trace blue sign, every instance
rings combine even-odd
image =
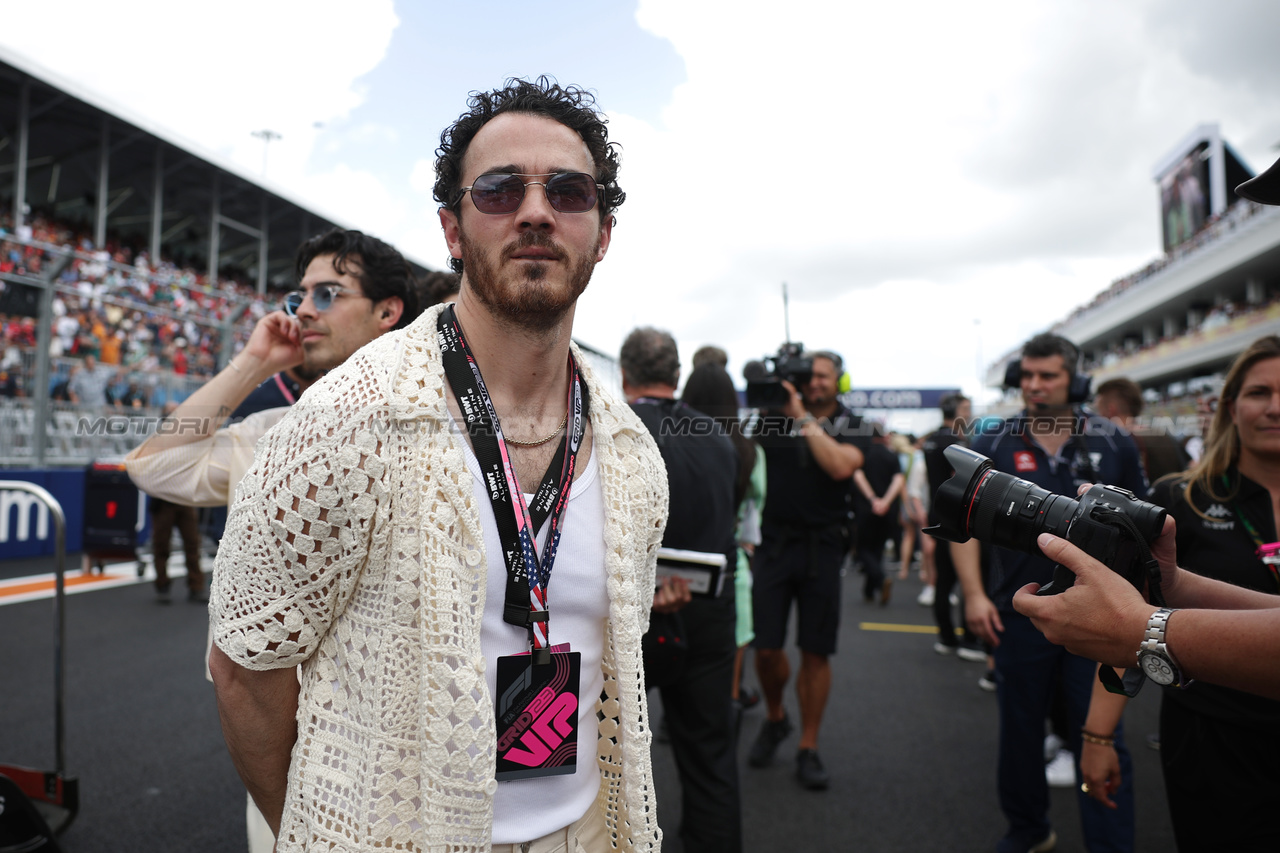
[[[45,504],[28,491],[0,489],[0,560],[52,556],[55,552],[55,524]],[[60,502],[66,521],[66,553],[71,554],[83,550],[86,502],[86,468],[57,468],[53,469],[0,469],[0,479],[26,481],[43,487]],[[140,497],[137,529],[142,539],[149,530],[149,514],[144,513]]]

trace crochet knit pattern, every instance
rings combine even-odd
[[[298,730],[277,851],[487,851],[491,846],[496,734],[492,699],[486,687],[480,637],[487,567],[481,523],[461,441],[450,429],[436,329],[437,307],[405,329],[377,339],[312,387],[258,446],[254,467],[241,483],[218,555],[210,606],[216,644],[233,660],[252,671],[303,665]],[[605,500],[606,585],[610,601],[603,653],[604,690],[597,707],[601,808],[615,849],[655,851],[660,846],[649,753],[651,741],[640,651],[655,584],[655,565],[668,507],[665,469],[651,437],[628,407],[610,396],[575,351],[590,390],[593,443]]]

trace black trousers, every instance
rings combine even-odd
[[[1276,803],[1280,801],[1280,741],[1273,726],[1255,726],[1223,721],[1189,709],[1166,697],[1162,700],[1160,757],[1178,853],[1205,853],[1223,851],[1246,853],[1280,850],[1280,823],[1275,816]]]
[[[865,576],[863,585],[864,597],[870,598],[881,589],[886,576],[883,560],[886,543],[894,533],[894,524],[888,516],[875,516],[869,513],[866,518],[859,518],[857,523],[856,546],[856,556],[861,565]]]
[[[666,723],[681,782],[682,800],[680,835],[685,853],[739,853],[742,849],[740,800],[736,755],[735,717],[730,700],[733,666],[736,649],[734,633],[736,616],[732,594],[712,600],[693,599],[682,611],[688,646],[685,672],[677,681],[660,689]]]

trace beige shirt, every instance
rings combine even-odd
[[[298,727],[277,850],[283,853],[312,850],[486,851],[490,848],[496,757],[495,720],[480,637],[488,571],[480,512],[460,437],[451,433],[433,308],[404,330],[381,336],[315,385],[258,444],[256,464],[241,482],[217,561],[210,606],[218,648],[247,669],[262,670],[303,665]],[[604,566],[610,613],[605,630],[596,760],[602,779],[596,804],[621,850],[659,849],[640,640],[647,626],[668,502],[665,469],[652,438],[624,401],[615,400],[583,364],[605,509]]]
[[[138,488],[150,495],[183,505],[204,506],[232,505],[234,497],[234,488],[252,466],[257,441],[289,411],[288,406],[262,411],[249,416],[239,423],[219,430],[207,439],[141,456],[137,448],[124,459],[128,474]]]

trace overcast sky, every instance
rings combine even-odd
[[[298,0],[226,0],[216,3],[62,0],[55,23],[42,3],[6,4],[0,43],[259,174],[265,149],[250,132],[268,128],[283,136],[266,150],[267,178],[352,224],[387,239],[431,267],[448,261],[431,192],[438,134],[463,110],[468,91],[498,87],[506,77],[546,74],[593,89],[624,152],[620,182],[627,193],[609,253],[580,304],[574,334],[595,347],[614,353],[630,327],[653,324],[674,332],[685,358],[705,342],[725,346],[735,375],[745,361],[774,351],[785,337],[780,284],[789,286],[791,338],[844,353],[855,387],[955,387],[980,394],[980,368],[1160,253],[1159,210],[1152,169],[1197,123],[1212,122],[1255,172],[1268,166],[1280,141],[1280,4],[1264,0],[1187,0],[844,3],[663,0],[528,3]]]

